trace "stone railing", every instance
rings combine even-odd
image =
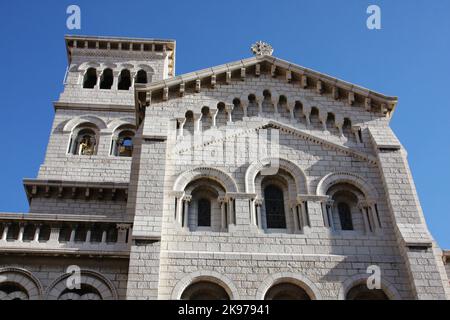
[[[18,252],[28,254],[39,253],[64,254],[118,256],[128,256],[131,242],[131,222],[98,216],[63,215],[41,214],[26,214],[0,213],[0,252]]]

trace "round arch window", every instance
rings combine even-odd
[[[281,283],[273,286],[268,290],[264,298],[266,300],[311,300],[310,296],[307,293],[304,289],[297,285],[290,283]]]
[[[192,284],[187,287],[184,291],[181,297],[182,300],[230,300],[229,296],[225,289],[221,286],[215,283],[207,281],[201,281]]]

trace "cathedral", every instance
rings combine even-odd
[[[275,57],[269,44],[259,41],[251,47],[252,57],[181,75],[175,75],[176,42],[172,40],[79,36],[65,36],[68,64],[63,91],[53,104],[54,116],[45,157],[36,178],[25,178],[23,183],[29,204],[29,213],[0,213],[0,300],[28,299],[33,300],[203,299],[240,300],[450,299],[448,252],[440,249],[428,230],[408,164],[406,151],[390,127],[397,99]]]

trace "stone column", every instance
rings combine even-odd
[[[299,222],[297,211],[297,202],[294,200],[293,202],[291,199],[290,203],[290,207],[292,214],[294,225],[294,233],[300,231],[300,227]]]
[[[326,211],[329,223],[329,227],[333,230],[335,230],[335,228],[333,218],[333,212],[334,200],[331,200],[331,199],[326,202]]]
[[[18,236],[18,239],[17,240],[21,242],[23,241],[24,229],[24,224],[22,223],[21,222]]]
[[[221,214],[221,231],[226,231],[227,227],[226,207],[226,205],[225,207],[226,199],[225,197],[219,197],[218,200],[220,206]]]
[[[178,132],[178,136],[181,137],[184,135],[183,131],[185,123],[186,123],[186,118],[177,118],[177,122],[179,125]]]
[[[42,224],[37,224],[36,227],[34,236],[33,241],[34,242],[38,242],[39,240],[41,225]]]
[[[230,104],[226,104],[228,105],[225,105],[225,110],[227,114],[228,118],[228,120],[227,124],[232,124],[233,120],[232,122],[232,112],[234,108],[234,105]]]
[[[304,104],[303,109],[303,113],[305,117],[306,125],[308,128],[310,125],[310,118],[311,108],[307,108]]]
[[[263,202],[263,200],[259,198],[255,200],[256,210],[257,225],[259,229],[263,230],[262,218],[262,214],[261,209]]]
[[[235,221],[234,202],[234,198],[228,196],[228,218],[229,224],[233,224],[237,223]]]
[[[211,113],[212,123],[211,127],[215,128],[216,126],[216,120],[219,110],[217,109],[216,108],[214,113],[214,110],[210,110]]]
[[[183,223],[183,230],[184,228],[187,232],[189,229],[189,204],[192,199],[192,196],[185,196],[184,199],[184,206]]]
[[[87,231],[85,242],[85,243],[89,243],[91,240],[91,230],[90,227]]]
[[[367,203],[365,202],[360,202],[359,204],[358,202],[358,207],[362,213],[364,224],[366,234],[368,234],[372,232],[372,229],[369,220],[368,212],[367,207]]]
[[[290,113],[290,118],[291,122],[294,122],[295,120],[294,112],[295,106],[295,101],[293,102],[288,102],[287,107]]]
[[[271,97],[272,103],[274,107],[274,110],[275,116],[278,116],[279,114],[278,110],[279,96],[275,95]]]
[[[258,96],[257,98],[256,96],[256,101],[258,105],[258,116],[261,117],[262,117],[263,110],[263,106],[264,96]]]
[[[194,132],[200,132],[201,130],[201,125],[202,113],[194,113],[193,117],[194,125]]]
[[[242,102],[241,100],[241,106],[243,110],[243,117],[248,117],[248,103],[246,102]]]
[[[69,243],[70,241],[71,243],[75,242],[76,228],[78,227],[76,226],[77,225],[73,226],[71,231]]]
[[[329,228],[330,226],[328,214],[328,210],[327,205],[325,201],[322,201],[321,203],[323,218],[323,222],[325,227]]]
[[[175,219],[176,217],[176,222],[181,226],[182,226],[182,222],[183,216],[182,217],[183,211],[183,199],[184,195],[179,195],[177,198],[177,207],[176,214]]]
[[[105,244],[106,242],[107,235],[107,231],[105,230],[103,230],[102,234],[101,243]]]
[[[6,223],[4,228],[3,231],[1,240],[4,241],[8,240],[7,239],[7,235],[9,230],[10,223]]]
[[[95,87],[95,89],[99,89],[100,87],[101,80],[102,76],[102,71],[97,70],[97,81]]]
[[[49,242],[57,242],[59,237],[60,227],[52,227],[51,230]]]

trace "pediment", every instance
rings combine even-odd
[[[137,125],[141,123],[144,117],[146,107],[185,96],[198,94],[205,90],[215,90],[223,85],[229,85],[239,82],[245,81],[250,78],[257,78],[263,76],[267,76],[284,81],[300,90],[307,90],[334,101],[343,103],[360,108],[365,111],[379,114],[383,116],[390,117],[396,106],[397,98],[385,95],[344,81],[272,56],[257,56],[250,58],[198,71],[178,76],[146,85],[136,85],[135,91],[136,113]]]
[[[326,139],[310,132],[288,124],[273,120],[267,120],[245,128],[233,130],[219,138],[213,134],[211,139],[200,139],[200,142],[194,143],[182,148],[177,148],[172,155],[180,155],[187,154],[195,150],[200,150],[210,145],[219,144],[235,139],[237,137],[241,137],[253,131],[257,131],[263,129],[273,128],[278,130],[282,133],[288,134],[309,142],[313,144],[322,146],[330,150],[335,151],[340,154],[353,157],[355,160],[368,162],[373,165],[377,165],[377,158],[370,154]]]

